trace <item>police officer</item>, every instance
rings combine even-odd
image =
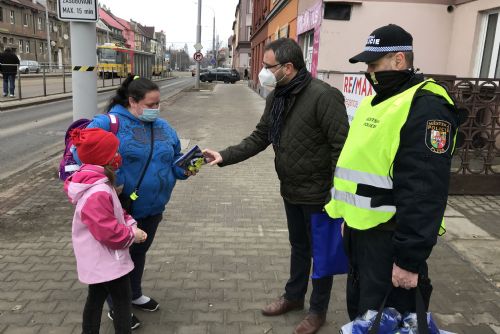
[[[427,309],[432,289],[426,261],[436,243],[438,235],[444,232],[443,218],[446,207],[451,163],[458,123],[458,115],[452,99],[443,87],[417,73],[413,67],[413,37],[398,25],[391,24],[377,29],[370,34],[364,51],[350,59],[351,63],[363,62],[367,64],[366,76],[377,95],[364,98],[357,110],[336,168],[330,202],[324,207],[330,216],[344,218],[344,242],[351,266],[347,284],[347,307],[351,320],[370,309],[378,310],[386,294],[390,293],[385,307],[394,307],[402,314],[408,311],[415,312],[416,288],[418,283]]]

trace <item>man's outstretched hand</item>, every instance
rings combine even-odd
[[[222,157],[219,152],[208,149],[205,149],[202,151],[207,163],[211,166],[224,162],[223,161]]]

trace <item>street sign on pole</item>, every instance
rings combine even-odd
[[[196,52],[195,54],[194,52],[193,58],[195,61],[200,62],[201,62],[203,58],[203,54],[200,52]]]
[[[196,51],[199,51],[203,49],[203,47],[201,43],[197,43],[193,46]]]
[[[210,61],[211,64],[214,65],[216,64],[216,62],[215,58],[212,58]]]
[[[69,21],[92,22],[98,22],[98,0],[73,1],[63,0],[58,0],[57,13],[58,11],[58,18],[62,21]]]

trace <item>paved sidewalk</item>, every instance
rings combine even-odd
[[[238,165],[222,168],[206,166],[196,177],[178,183],[149,255],[144,276],[144,293],[154,296],[162,305],[156,313],[135,312],[143,323],[137,333],[215,334],[292,333],[294,327],[305,314],[304,310],[273,318],[261,316],[260,307],[281,294],[289,272],[289,248],[283,205],[273,164],[273,152],[269,149],[255,157]],[[62,192],[62,185],[56,178],[56,162],[55,158],[0,183],[0,334],[49,333],[80,333],[81,315],[87,291],[85,286],[77,281],[71,242],[72,208]],[[448,235],[440,240],[430,259],[430,267],[435,289],[430,309],[443,329],[463,333],[500,333],[500,246],[500,197],[451,197],[447,213]],[[263,110],[264,100],[242,84],[230,85],[218,84],[214,91],[184,93],[162,105],[163,116],[171,122],[185,143],[218,149],[234,144],[252,131]],[[327,324],[319,333],[337,333],[340,326],[348,321],[345,305],[345,276],[335,278]],[[111,322],[103,316],[101,333],[113,333]]]

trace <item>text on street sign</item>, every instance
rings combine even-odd
[[[58,18],[63,21],[71,21],[94,22],[98,21],[98,0],[58,0],[57,13],[58,11]]]

